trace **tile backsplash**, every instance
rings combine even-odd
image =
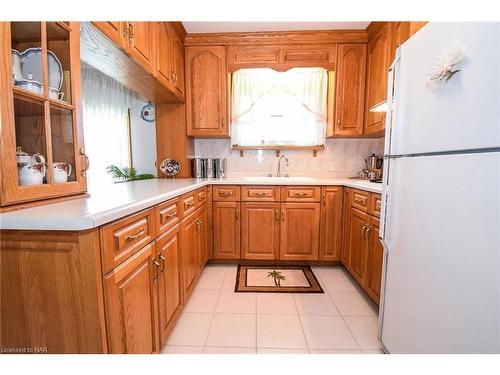
[[[384,138],[377,139],[332,139],[326,141],[325,149],[318,152],[317,156],[313,157],[312,151],[302,150],[287,150],[280,152],[289,158],[289,165],[287,168],[284,163],[282,171],[291,175],[312,175],[326,177],[347,177],[356,176],[360,170],[365,167],[364,159],[373,154],[382,155],[384,147]],[[276,173],[278,159],[274,151],[253,150],[244,152],[244,156],[240,157],[239,151],[230,150],[230,140],[224,139],[195,139],[195,157],[222,157],[227,159],[227,176],[248,175],[266,175],[270,173]]]

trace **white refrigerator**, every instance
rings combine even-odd
[[[429,23],[399,48],[397,57],[389,72],[388,107],[386,130],[383,193],[380,234],[384,249],[384,267],[379,318],[379,336],[386,351],[392,353],[500,353],[500,23]],[[439,90],[430,90],[426,84],[439,56],[451,56],[450,50],[462,52],[467,58],[455,67],[459,70]]]

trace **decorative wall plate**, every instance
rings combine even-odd
[[[155,119],[155,107],[151,103],[147,103],[141,110],[141,117],[144,121],[149,122],[153,122]]]
[[[24,78],[28,77],[28,74],[32,74],[33,78],[32,79],[40,83],[43,82],[41,57],[42,57],[42,48],[29,48],[21,53],[21,66],[22,74]],[[48,75],[49,87],[54,88],[60,91],[62,87],[63,79],[63,71],[62,66],[58,58],[52,51],[48,50],[47,52],[48,60]]]
[[[170,158],[163,160],[161,164],[160,165],[160,169],[163,174],[168,177],[173,177],[178,174],[181,168],[179,163],[177,160]]]

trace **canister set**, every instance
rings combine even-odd
[[[226,158],[194,158],[192,161],[193,178],[200,178],[217,179],[226,177]]]

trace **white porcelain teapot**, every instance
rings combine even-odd
[[[44,156],[39,153],[33,154],[35,155],[30,155],[22,150],[21,147],[17,147],[16,152],[17,165],[18,165],[19,182],[21,186],[25,186],[42,184],[47,170]]]

